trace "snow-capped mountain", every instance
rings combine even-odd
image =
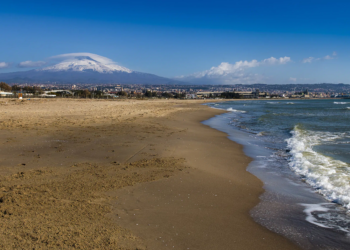
[[[43,68],[26,71],[7,73],[0,74],[0,81],[4,81],[8,83],[74,83],[105,84],[121,83],[128,84],[185,84],[182,81],[170,79],[146,73],[137,72],[117,64],[110,59],[105,57],[90,53],[72,53],[51,57],[48,63],[49,65]]]
[[[112,73],[116,71],[130,73],[133,71],[129,69],[116,64],[111,60],[105,57],[104,57],[90,53],[74,53],[72,54],[66,54],[54,57],[52,59],[58,59],[63,58],[63,61],[52,66],[46,67],[42,69],[39,69],[39,71],[56,71],[54,72],[61,71],[92,71],[102,73]]]

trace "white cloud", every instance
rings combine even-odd
[[[325,57],[319,58],[309,57],[302,60],[302,63],[310,63],[314,61],[327,60],[331,60],[335,58],[337,56],[337,52],[334,51],[332,54],[332,56],[328,55],[324,56]]]
[[[304,61],[301,62],[306,63],[310,63],[316,59],[313,57],[309,57],[302,60]]]
[[[10,64],[5,62],[0,62],[0,70],[2,68],[6,68],[10,66]]]
[[[39,67],[46,64],[46,62],[42,61],[35,61],[37,62],[29,61],[23,61],[25,62],[21,62],[17,65],[22,68],[26,68]]]
[[[289,80],[292,81],[296,82],[297,78],[290,77]]]
[[[290,57],[281,57],[278,59],[273,57],[269,57],[271,58],[265,59],[260,63],[263,64],[285,64],[291,61]]]
[[[110,59],[96,54],[90,53],[71,53],[67,54],[63,54],[51,57],[51,59],[59,59],[65,61],[71,60],[76,58],[79,57],[89,57],[94,60],[104,64],[115,64],[115,62],[114,61]]]
[[[201,72],[192,74],[191,76],[198,78],[199,78],[207,76],[222,76],[230,74],[238,74],[248,68],[251,68],[260,66],[265,65],[286,64],[286,63],[291,61],[290,57],[282,57],[278,59],[273,57],[269,58],[261,61],[260,62],[254,59],[255,60],[247,61],[239,61],[233,64],[231,64],[227,62],[223,62],[219,65],[216,67],[212,67],[211,69]]]
[[[213,67],[209,70],[208,70],[202,72],[196,73],[193,75],[198,78],[206,76],[219,75],[224,75],[241,71],[247,68],[256,67],[260,64],[257,60],[253,60],[251,61],[241,61],[237,62],[234,64],[230,64],[226,62],[223,62],[219,65],[217,67]]]
[[[215,67],[215,66],[207,70],[189,75],[190,76],[184,76],[176,77],[188,81],[206,83],[234,84],[245,83],[252,83],[263,82],[266,77],[258,74],[250,73],[245,72],[247,69],[261,66],[274,65],[285,64],[291,61],[290,57],[283,57],[277,58],[271,57],[260,61],[255,60],[247,61],[239,61],[232,64],[227,62],[223,62],[219,65]]]

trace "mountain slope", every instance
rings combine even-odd
[[[99,83],[104,84],[120,83],[125,84],[179,84],[183,82],[162,77],[157,76],[152,74],[143,73],[134,71],[130,73],[119,71],[114,72],[106,74],[107,73],[101,73],[94,71],[81,71],[83,72],[75,71],[43,71],[32,70],[28,71],[7,73],[0,74],[0,81],[4,81],[8,83],[55,83],[59,84],[70,83],[84,83],[95,84]]]
[[[39,69],[34,70],[6,73],[0,74],[0,81],[4,81],[10,83],[44,83],[71,84],[76,83],[99,84],[111,84],[115,83],[130,84],[184,84],[184,82],[166,78],[150,74],[133,71],[127,68],[118,65],[108,58],[89,53],[74,53],[72,54],[66,54],[54,57],[55,60],[61,60],[59,63]]]

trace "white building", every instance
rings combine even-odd
[[[197,95],[195,94],[186,94],[186,99],[197,99]]]

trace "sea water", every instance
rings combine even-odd
[[[266,192],[262,195],[260,204],[251,211],[252,217],[258,222],[271,230],[283,235],[290,239],[305,249],[350,249],[350,100],[246,100],[207,104],[212,107],[226,110],[230,112],[203,122],[212,127],[228,133],[229,138],[245,146],[245,153],[254,159],[247,169],[263,181]]]

